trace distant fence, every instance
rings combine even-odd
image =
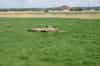
[[[38,18],[42,18],[40,17],[44,18],[47,17],[45,18],[49,17],[52,18],[50,17],[57,18],[83,18],[88,19],[86,18],[91,19],[100,19],[100,11],[77,11],[63,12],[41,12],[37,11],[39,12],[34,11],[36,12],[32,11],[15,11],[1,12],[0,10],[0,17],[27,17],[25,18],[29,17]]]
[[[100,11],[72,11],[68,12],[50,12],[52,13],[48,12],[51,14],[67,14],[65,15],[69,14],[67,15],[76,14],[100,14]]]
[[[0,11],[0,15],[3,14],[1,15],[5,14],[3,15],[10,14],[46,14],[44,13],[53,14],[67,14],[65,15],[69,14],[67,15],[76,14],[100,14],[100,11],[75,11],[63,12],[58,11],[60,12],[49,12],[37,11],[38,12],[34,11],[10,11],[6,12]]]

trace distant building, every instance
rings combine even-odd
[[[48,12],[57,12],[55,13],[60,12],[69,12],[71,8],[71,7],[64,5],[59,7],[53,8],[48,9]]]

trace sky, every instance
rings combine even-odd
[[[41,8],[54,7],[61,6],[62,5],[75,6],[100,6],[100,0],[0,0],[0,8],[24,8],[22,7],[27,8],[38,8],[36,7]]]

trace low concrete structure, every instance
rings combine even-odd
[[[63,32],[65,31],[59,30],[58,29],[51,27],[53,26],[47,26],[49,27],[41,28],[34,28],[27,30],[30,32]]]

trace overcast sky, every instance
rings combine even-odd
[[[26,8],[37,7],[41,8],[41,7],[45,8],[46,7],[51,7],[64,5],[73,6],[89,6],[87,5],[92,6],[100,6],[100,0],[0,0],[0,8],[24,8],[22,7]]]

